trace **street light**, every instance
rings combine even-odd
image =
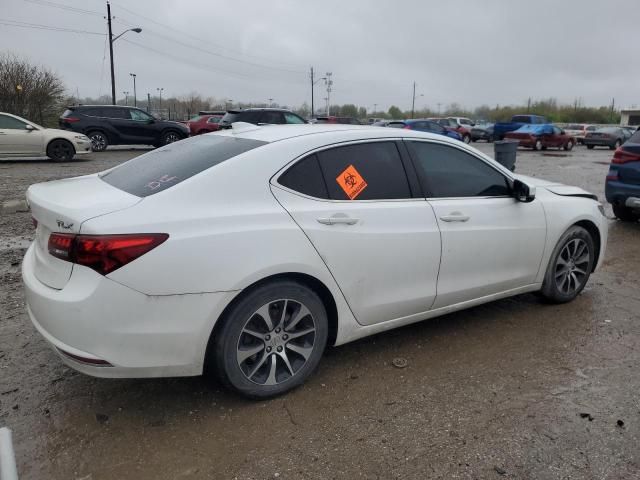
[[[233,104],[233,100],[231,99],[227,99],[225,102],[225,109],[228,110],[229,110],[230,106],[231,108]]]
[[[121,92],[125,95],[125,105],[128,106],[128,96],[130,92],[126,91]]]
[[[161,118],[162,116],[162,92],[164,89],[162,86],[161,88],[157,88],[157,90],[159,93],[159,112]]]
[[[130,73],[130,76],[133,77],[133,84],[134,102],[134,107],[137,107],[137,103],[136,86],[136,76],[138,76],[134,73]]]
[[[113,44],[115,41],[126,33],[130,31],[137,33],[141,33],[142,29],[138,27],[129,29],[114,37],[112,31],[112,26],[111,22],[112,18],[111,13],[111,7],[109,2],[107,2],[107,9],[108,31],[109,37],[110,59],[111,76],[112,98],[112,104],[116,106],[115,79],[114,67]]]

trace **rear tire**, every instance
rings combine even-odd
[[[634,212],[631,208],[623,206],[612,205],[612,207],[615,217],[624,222],[635,222],[640,218],[640,214]]]
[[[592,150],[594,149],[594,145],[587,145],[587,149]]]
[[[593,264],[595,256],[594,243],[592,238],[588,231],[582,227],[574,225],[565,232],[559,240],[551,255],[541,290],[542,296],[547,300],[554,303],[566,303],[576,298],[585,286],[593,269]]]
[[[544,148],[541,141],[540,140],[536,140],[536,141],[533,148],[535,151],[539,151],[543,149]]]
[[[610,151],[611,150],[615,150],[618,149],[621,145],[622,143],[620,139],[618,139],[613,146],[609,146]]]
[[[92,151],[97,152],[103,151],[107,149],[108,143],[107,135],[100,131],[91,131],[87,135],[91,141],[91,147]]]
[[[52,141],[51,141],[47,147],[47,156],[52,160],[56,162],[68,161],[72,160],[75,154],[75,150],[73,146],[69,141],[61,139],[57,139]]]
[[[222,382],[242,395],[253,398],[267,398],[282,394],[300,385],[313,373],[320,361],[327,343],[328,333],[328,318],[323,303],[316,293],[304,285],[291,280],[277,280],[263,285],[243,295],[220,320],[222,325],[210,342],[211,358],[215,360],[215,369]]]
[[[572,141],[568,141],[564,146],[564,150],[569,151],[571,151],[574,145]]]
[[[469,144],[471,140],[471,137],[468,135],[464,135],[463,137],[463,141],[465,144]]]

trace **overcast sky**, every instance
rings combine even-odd
[[[507,0],[403,1],[377,0],[283,0],[261,1],[239,0],[113,0],[114,34],[139,25],[144,30],[139,34],[129,32],[114,44],[117,95],[133,90],[130,72],[137,73],[138,98],[164,87],[163,96],[180,95],[195,91],[207,96],[236,101],[275,102],[292,107],[310,101],[309,66],[313,66],[320,75],[333,72],[332,104],[354,103],[367,108],[387,109],[392,103],[403,109],[411,109],[412,81],[417,82],[416,108],[456,102],[468,107],[526,103],[527,99],[554,97],[564,104],[579,98],[586,105],[609,105],[613,96],[620,107],[640,103],[640,62],[634,61],[640,22],[640,0],[550,0],[520,1]],[[70,92],[92,97],[110,93],[107,36],[0,25],[0,51],[11,51],[55,70],[64,80]],[[98,0],[0,0],[0,22],[10,20],[104,34],[106,30],[106,2]],[[324,104],[325,88],[321,80],[316,86],[316,105]]]

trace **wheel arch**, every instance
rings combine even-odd
[[[600,255],[601,245],[602,241],[600,231],[596,224],[589,220],[580,220],[572,225],[583,227],[589,233],[592,238],[594,242],[594,260],[593,264],[592,271],[593,272],[598,264]]]
[[[250,292],[268,283],[279,280],[291,280],[296,281],[306,286],[317,294],[320,298],[326,310],[329,327],[329,332],[327,341],[327,345],[334,345],[336,341],[338,332],[338,314],[337,305],[333,295],[328,287],[321,281],[312,275],[296,272],[286,272],[267,276],[251,284],[239,291],[237,295],[228,303],[219,316],[210,334],[206,348],[204,358],[204,369],[213,364],[214,355],[212,351],[216,336],[222,327],[225,318],[229,311]]]

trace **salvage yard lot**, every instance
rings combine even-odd
[[[545,305],[534,295],[522,295],[396,330],[327,351],[319,370],[301,389],[271,401],[253,402],[239,398],[201,378],[149,380],[110,380],[89,378],[65,368],[27,319],[20,280],[20,262],[34,231],[28,211],[0,216],[0,423],[13,429],[19,470],[23,479],[282,478],[588,478],[611,479],[640,477],[640,404],[639,400],[640,320],[640,224],[624,224],[611,219],[609,244],[604,264],[575,301],[566,305]],[[604,198],[604,181],[612,151],[577,147],[571,152],[551,150],[544,152],[518,151],[517,172],[580,186]],[[145,151],[120,149],[87,155],[87,159],[59,164],[42,161],[0,162],[0,200],[22,199],[31,183],[97,172],[112,167]],[[493,145],[478,143],[479,149],[491,153]]]

